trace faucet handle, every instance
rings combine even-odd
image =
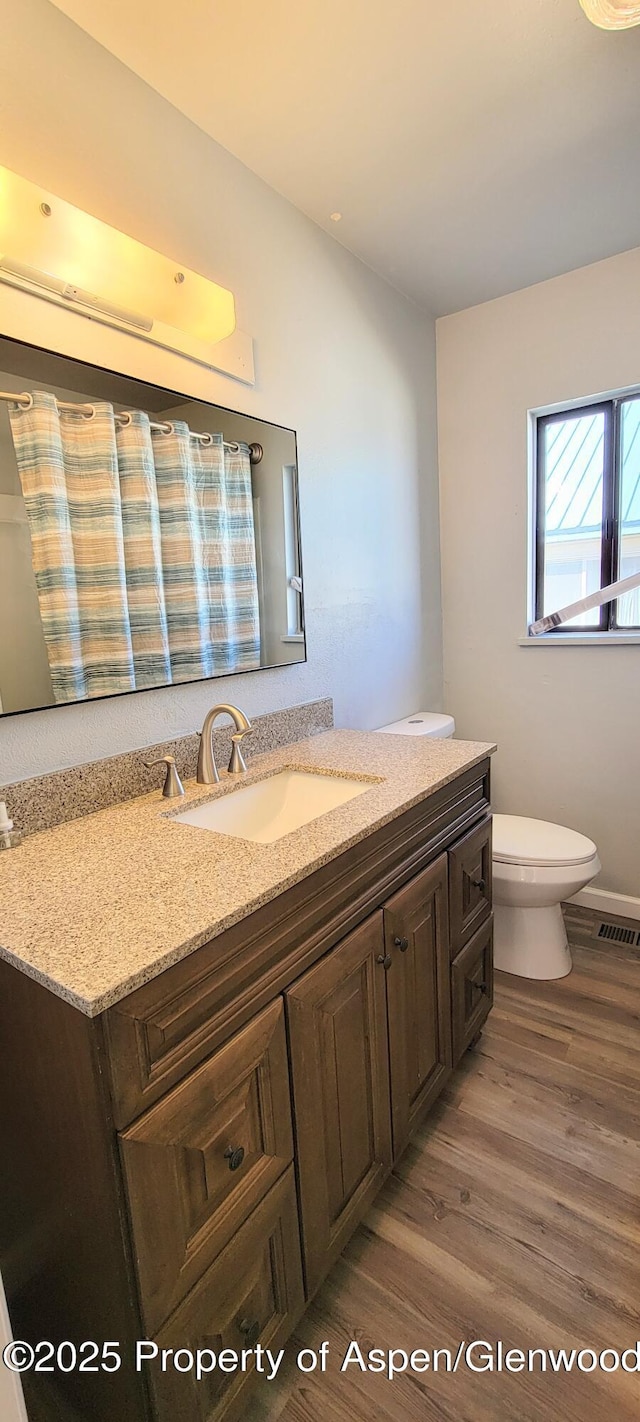
[[[252,733],[254,728],[249,722],[245,728],[234,733],[231,738],[232,742],[232,749],[228,769],[229,775],[245,773],[247,768],[241,749],[241,743],[244,737]]]
[[[143,762],[146,768],[151,768],[157,765],[165,764],[166,768],[166,772],[162,795],[166,798],[172,798],[181,796],[185,793],[183,785],[177,772],[175,759],[172,755],[167,755],[148,762]]]

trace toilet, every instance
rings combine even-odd
[[[529,979],[550,980],[564,977],[571,971],[572,962],[560,905],[582,889],[601,871],[596,845],[582,834],[554,823],[520,816],[494,814],[493,826],[494,967]],[[381,732],[408,736],[453,737],[456,721],[449,715],[417,710],[407,717],[379,728]]]
[[[572,962],[560,905],[586,886],[599,872],[601,867],[595,843],[581,834],[554,823],[512,815],[494,814],[493,823],[494,967],[503,971],[531,979],[551,980],[565,977],[571,970]]]

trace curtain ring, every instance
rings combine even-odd
[[[212,434],[207,432],[197,434],[197,438],[202,444],[206,446],[213,444],[213,438]]]
[[[33,408],[34,401],[32,393],[24,392],[15,397],[16,402],[23,410],[27,411]]]
[[[175,434],[175,429],[173,423],[169,422],[160,422],[159,427],[164,434]]]
[[[83,420],[90,421],[96,417],[96,407],[90,404],[85,404],[76,406],[74,412],[77,412]],[[68,410],[71,407],[67,406]]]
[[[121,411],[123,412],[117,412],[115,416],[116,421],[121,422],[123,428],[132,424],[132,412]]]

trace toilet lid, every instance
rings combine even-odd
[[[493,818],[493,858],[499,862],[537,866],[558,866],[579,864],[589,861],[597,852],[595,844],[585,836],[565,827],[552,823],[525,817],[497,814]]]

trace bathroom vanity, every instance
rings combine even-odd
[[[334,731],[261,758],[252,773],[260,778],[288,766],[366,778],[367,792],[274,844],[257,845],[172,821],[163,802],[151,796],[31,838],[0,866],[0,1005],[8,1119],[2,1122],[2,1261],[16,1338],[117,1343],[122,1365],[115,1372],[28,1373],[24,1385],[31,1418],[214,1422],[241,1415],[252,1375],[216,1369],[197,1383],[192,1372],[133,1366],[136,1339],[154,1339],[161,1349],[281,1347],[482,1024],[492,1003],[491,831],[488,746],[458,742],[422,745],[387,736]],[[85,858],[69,881],[69,864],[84,846]],[[20,877],[23,902],[11,908]],[[192,786],[187,802],[207,798]]]

